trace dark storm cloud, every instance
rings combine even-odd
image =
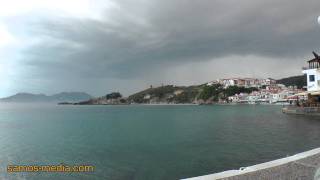
[[[118,6],[105,12],[103,18],[98,20],[90,19],[55,18],[46,19],[34,24],[29,30],[33,36],[43,37],[41,43],[28,48],[24,52],[25,64],[33,69],[33,77],[37,75],[46,78],[60,79],[69,77],[76,78],[111,78],[128,79],[133,78],[142,79],[168,67],[178,66],[190,62],[203,62],[230,56],[240,56],[253,55],[259,57],[270,57],[276,59],[289,59],[303,56],[320,47],[319,35],[320,29],[316,24],[316,19],[319,14],[320,1],[316,0],[303,1],[281,0],[259,0],[255,1],[243,0],[203,0],[137,1],[121,0],[115,2]],[[262,65],[269,62],[261,62]]]

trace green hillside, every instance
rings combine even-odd
[[[302,88],[302,87],[307,85],[307,79],[306,75],[300,75],[302,76],[297,76],[289,77],[277,80],[277,83],[286,85],[287,86],[297,86],[298,88]]]

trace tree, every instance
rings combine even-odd
[[[219,98],[219,94],[223,91],[222,85],[218,84],[214,84],[216,85],[209,86],[205,85],[202,90],[199,96],[199,100],[200,99],[206,100],[212,97],[216,102]]]
[[[252,87],[248,88],[235,86],[230,86],[224,90],[224,96],[227,97],[232,96],[236,94],[245,93],[250,93],[254,91],[256,91],[259,89]]]
[[[118,92],[113,92],[111,93],[106,95],[106,98],[109,99],[115,99],[120,98],[123,96]]]

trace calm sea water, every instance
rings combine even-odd
[[[281,106],[260,105],[216,106],[68,106],[46,105],[22,105],[0,104],[0,179],[120,179],[135,179],[139,180],[166,179],[178,179],[208,174],[261,163],[290,155],[320,146],[320,117],[290,116],[281,113]],[[62,164],[62,163],[70,165],[83,164],[95,165],[96,170],[92,173],[6,173],[7,164],[32,165]]]

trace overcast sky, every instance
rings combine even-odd
[[[84,91],[96,96],[103,95],[112,91],[119,91],[125,95],[153,86],[164,84],[186,85],[199,84],[220,78],[231,77],[253,77],[264,78],[269,77],[278,78],[301,74],[301,67],[305,65],[306,60],[311,59],[313,50],[320,52],[320,27],[317,23],[317,18],[320,14],[320,0],[314,0],[157,0],[28,0],[24,1],[16,0],[0,0],[0,97],[11,95],[18,92],[44,93],[51,94],[63,91]]]

